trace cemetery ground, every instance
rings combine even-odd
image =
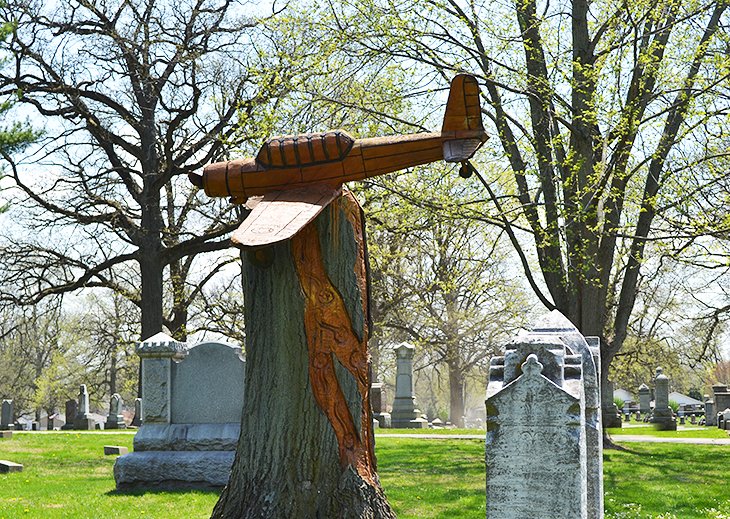
[[[117,445],[132,448],[133,434],[116,432],[16,432],[11,439],[0,439],[0,458],[23,463],[24,472],[0,475],[0,519],[27,517],[95,518],[100,517],[136,518],[208,518],[219,494],[213,491],[152,491],[129,493],[116,493],[112,473],[115,456],[103,456],[103,445]],[[728,445],[696,445],[665,443],[624,443],[625,451],[606,451],[604,457],[606,519],[701,519],[724,519],[729,517],[730,501],[726,491]],[[388,437],[384,430],[375,437],[379,472],[384,489],[399,518],[484,518],[484,441],[480,439],[440,439]],[[713,428],[667,434],[676,437],[728,438],[727,433]],[[623,434],[657,434],[649,426],[610,431],[616,439]],[[461,434],[483,434],[475,430],[459,430]],[[390,430],[386,433],[413,433],[413,430]]]

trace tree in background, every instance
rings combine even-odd
[[[74,323],[74,318],[62,312],[60,299],[56,298],[26,309],[4,309],[2,317],[3,328],[0,340],[0,395],[13,399],[17,416],[32,412],[35,420],[39,422],[43,410],[52,412],[68,398],[74,397],[78,390],[79,381],[84,370],[72,353],[81,338]]]
[[[469,188],[449,169],[438,164],[378,182],[382,187],[371,186],[364,189],[366,214],[369,219],[370,253],[373,275],[374,323],[382,340],[389,339],[390,346],[404,339],[417,347],[420,367],[428,365],[444,369],[448,380],[449,421],[462,427],[465,413],[465,389],[468,375],[486,372],[490,357],[498,353],[503,344],[529,319],[530,307],[517,277],[520,271],[509,268],[505,247],[483,222],[462,217],[457,207],[468,195]],[[398,199],[385,195],[389,190],[406,195]],[[441,210],[432,209],[432,204],[437,205]]]
[[[179,339],[185,339],[188,308],[200,289],[225,262],[225,254],[207,255],[203,274],[196,265],[197,255],[229,248],[227,234],[238,224],[239,214],[227,205],[200,210],[200,198],[185,177],[221,155],[240,118],[287,89],[278,64],[264,60],[253,44],[260,35],[257,19],[245,16],[240,6],[224,1],[178,2],[164,1],[106,2],[66,0],[52,5],[11,0],[1,9],[2,21],[14,25],[14,33],[5,46],[14,62],[0,72],[0,93],[17,94],[18,102],[46,119],[46,136],[29,156],[13,165],[14,180],[19,189],[17,219],[22,218],[22,229],[6,233],[0,278],[3,299],[29,305],[49,296],[88,287],[105,287],[128,298],[140,307],[142,337],[149,337],[166,326]]]
[[[464,213],[499,224],[510,238],[532,290],[547,308],[563,311],[584,335],[600,336],[604,378],[626,339],[639,288],[640,270],[647,257],[647,243],[662,240],[681,252],[681,244],[668,240],[677,233],[668,223],[685,201],[701,198],[704,190],[726,174],[727,147],[714,136],[727,134],[728,79],[726,2],[669,1],[654,3],[579,2],[550,4],[529,0],[506,4],[449,0],[411,0],[396,3],[369,0],[330,4],[318,19],[323,30],[336,30],[343,38],[343,51],[376,62],[406,62],[421,83],[442,82],[461,70],[477,74],[484,85],[487,117],[491,120],[494,137],[480,159],[490,164],[485,189],[497,212],[486,214],[476,211]],[[685,244],[693,238],[694,227],[681,236]]]

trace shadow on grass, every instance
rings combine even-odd
[[[142,496],[148,494],[193,494],[221,494],[223,487],[209,487],[179,486],[175,487],[165,486],[158,487],[120,489],[116,489],[106,492],[105,495],[110,497],[133,496]]]

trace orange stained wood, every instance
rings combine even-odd
[[[365,325],[360,339],[353,329],[351,320],[341,295],[331,282],[325,270],[317,226],[310,222],[291,241],[294,263],[305,298],[304,317],[309,354],[309,374],[312,391],[318,405],[330,422],[338,442],[340,463],[343,467],[350,466],[370,485],[376,485],[374,447],[371,434],[372,418],[369,396],[369,355],[367,351],[367,330]],[[361,217],[359,206],[353,196],[349,193],[339,198],[333,211],[343,209],[355,233],[359,254],[354,269],[360,288],[364,315],[367,315],[365,259]],[[335,369],[335,358],[356,380],[361,403],[359,428],[355,423],[337,377]]]
[[[231,197],[234,202],[242,203],[252,196],[264,195],[269,192],[320,184],[335,188],[347,181],[359,180],[440,160],[459,162],[468,160],[487,138],[482,123],[478,84],[475,77],[463,74],[455,77],[452,83],[441,132],[412,134],[398,136],[355,139],[342,130],[293,136],[274,137],[263,145],[256,157],[212,164],[205,168],[202,177],[191,175],[191,181],[203,188],[209,196]]]

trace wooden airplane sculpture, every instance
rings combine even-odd
[[[421,133],[387,137],[355,139],[342,130],[293,136],[273,137],[262,146],[256,157],[215,163],[205,167],[202,175],[189,174],[190,181],[212,197],[230,197],[234,203],[244,203],[252,197],[264,196],[253,206],[252,211],[232,236],[233,243],[242,247],[261,247],[291,238],[339,195],[344,182],[364,179],[440,160],[457,163],[468,161],[487,139],[482,123],[479,86],[474,76],[462,74],[452,80],[441,133]]]

